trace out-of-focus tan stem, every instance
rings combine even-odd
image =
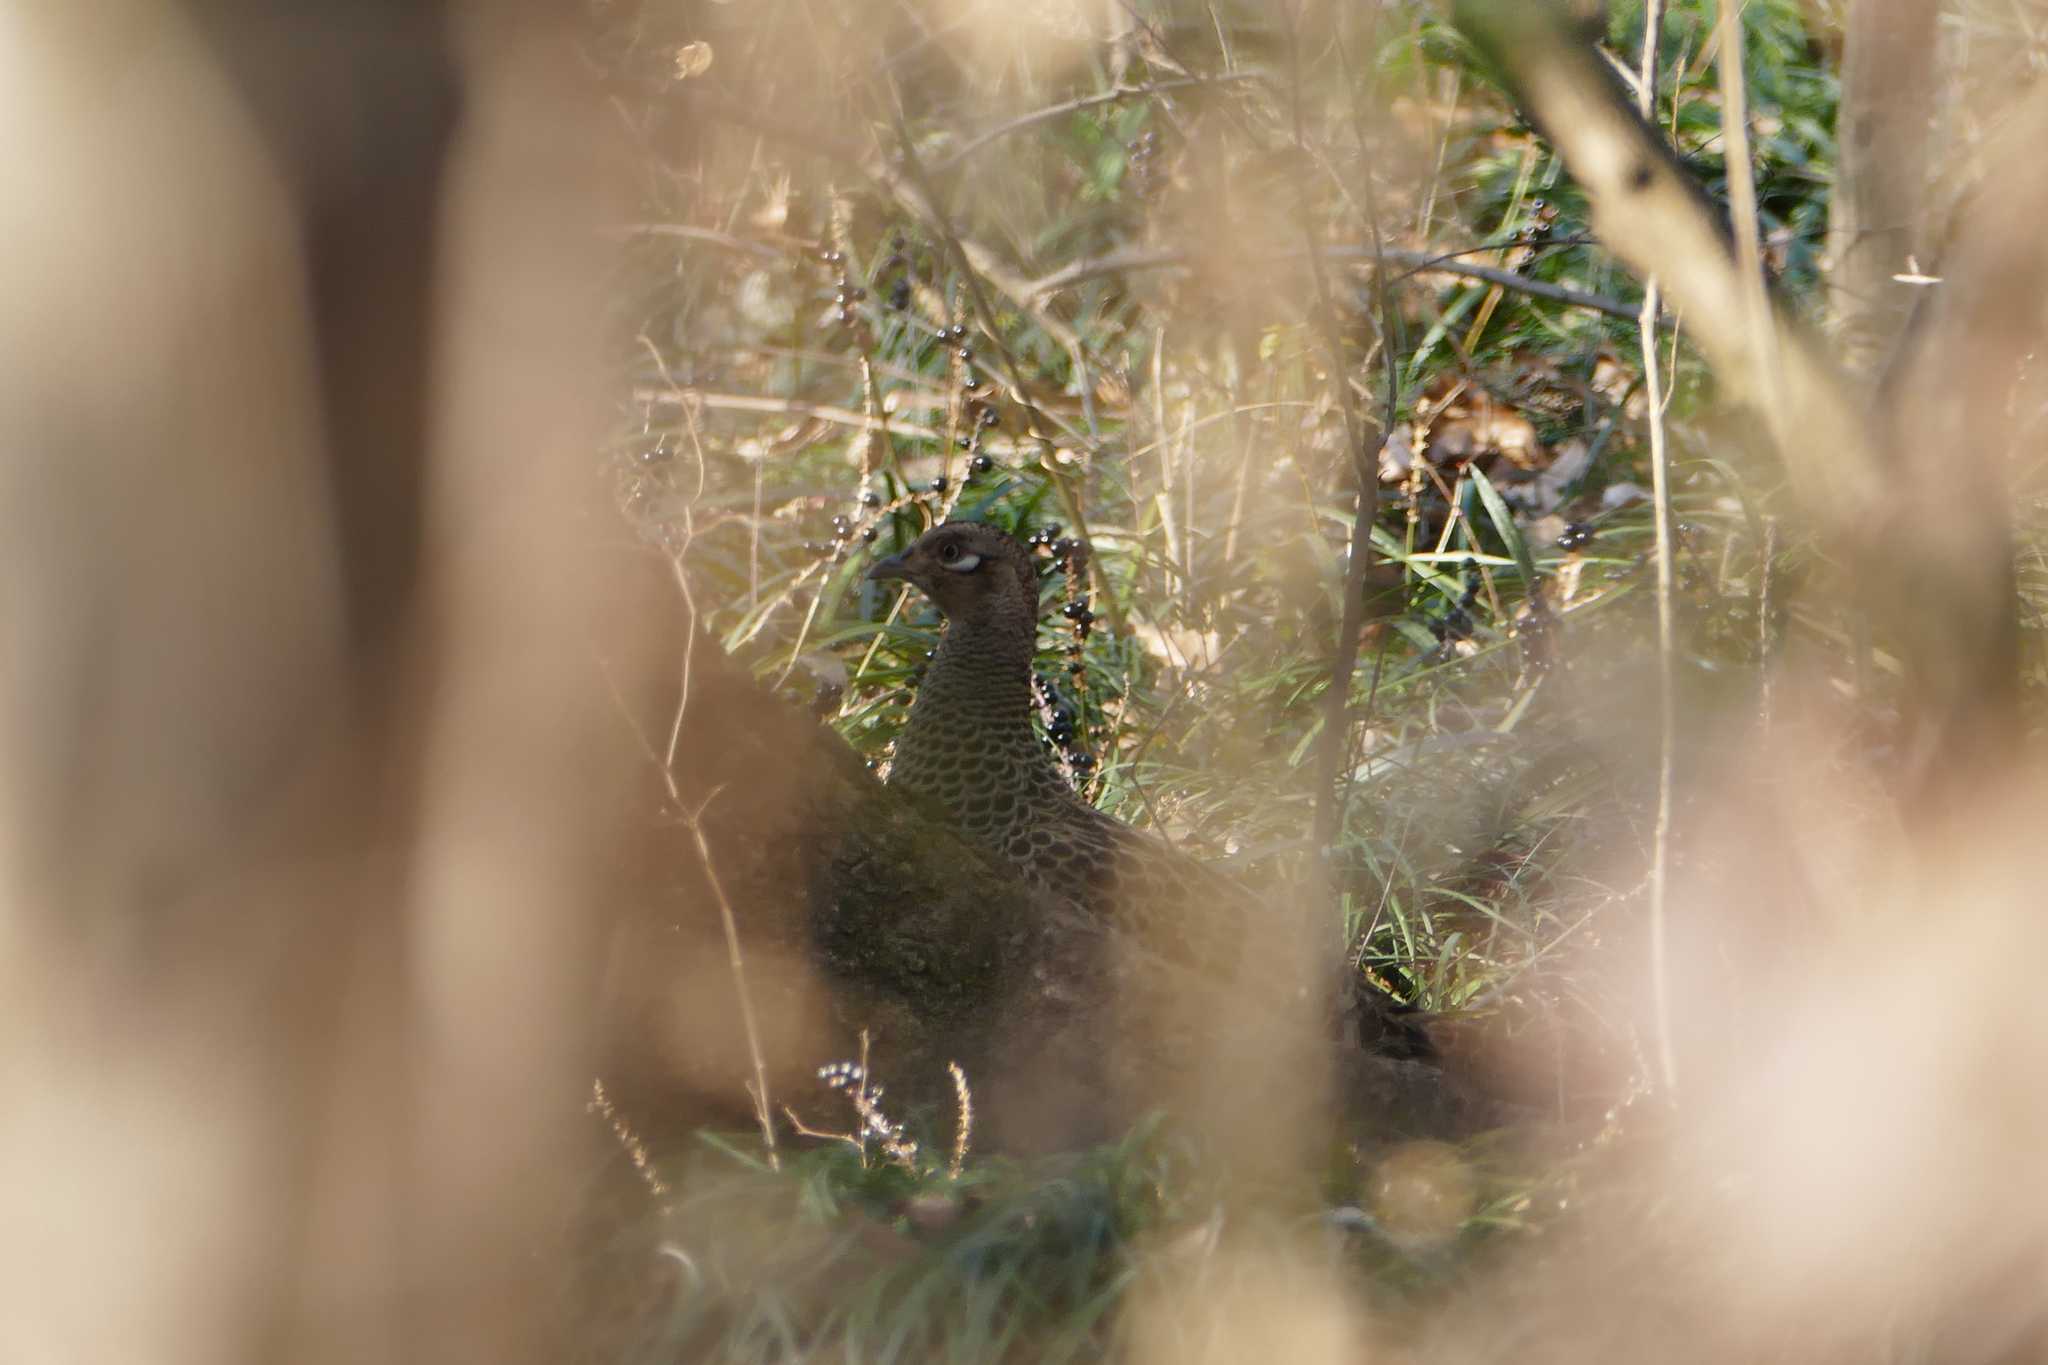
[[[1667,1092],[1676,1093],[1678,1074],[1672,1024],[1668,912],[1677,733],[1676,699],[1675,550],[1665,406],[1665,385],[1658,361],[1658,320],[1663,302],[1656,277],[1646,279],[1638,330],[1643,370],[1652,473],[1656,544],[1656,590],[1658,637],[1659,764],[1650,882],[1650,964],[1657,1053],[1661,1080]],[[1637,86],[1638,112],[1647,127],[1655,124],[1659,47],[1665,6],[1662,0],[1648,0]]]

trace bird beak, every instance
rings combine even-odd
[[[904,555],[895,555],[878,560],[870,567],[865,576],[868,581],[896,580],[908,580],[910,576]]]

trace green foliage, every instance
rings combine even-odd
[[[650,1347],[651,1359],[697,1358],[711,1349],[723,1360],[786,1360],[814,1353],[861,1362],[1042,1360],[1101,1354],[1108,1310],[1131,1283],[1122,1252],[1130,1243],[1185,1213],[1169,1202],[1180,1180],[1172,1147],[1147,1127],[1117,1145],[1078,1157],[1038,1163],[978,1162],[955,1179],[868,1159],[837,1143],[800,1155],[777,1173],[722,1143],[687,1162],[669,1218],[692,1269],[677,1288],[670,1316]]]
[[[1339,1156],[1324,1187],[1329,1206],[1304,1206],[1294,1190],[1235,1200],[1227,1230],[1218,1180],[1195,1145],[1154,1118],[1116,1143],[1089,1152],[1030,1160],[973,1159],[956,1176],[930,1163],[898,1164],[834,1141],[771,1166],[753,1153],[753,1141],[709,1134],[662,1173],[668,1193],[656,1231],[667,1274],[631,1355],[644,1360],[782,1361],[821,1358],[867,1363],[1098,1360],[1117,1344],[1117,1311],[1136,1296],[1195,1272],[1216,1255],[1218,1236],[1331,1262],[1371,1278],[1379,1311],[1393,1314],[1423,1300],[1498,1240],[1527,1230],[1556,1202],[1482,1148],[1451,1159],[1473,1173],[1479,1198],[1448,1238],[1420,1242],[1381,1222],[1369,1208],[1351,1156]]]

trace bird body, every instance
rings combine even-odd
[[[940,806],[964,832],[1034,886],[1099,914],[1133,907],[1112,904],[1146,860],[1180,855],[1086,803],[1059,770],[1033,726],[1032,676],[1038,605],[1037,575],[1028,551],[1000,530],[971,523],[951,523],[934,532],[874,576],[903,576],[927,591],[947,614],[947,625],[892,758],[889,782]]]
[[[881,560],[870,569],[869,578],[907,581],[928,595],[946,618],[945,631],[896,745],[889,780],[946,812],[950,821],[1027,883],[1116,934],[1126,954],[1118,976],[1127,983],[1148,964],[1166,963],[1191,972],[1206,988],[1232,989],[1250,970],[1268,986],[1285,971],[1291,997],[1307,995],[1313,964],[1287,965],[1302,956],[1303,931],[1239,882],[1091,806],[1068,784],[1033,726],[1031,695],[1039,601],[1038,574],[1030,552],[1018,541],[990,525],[950,521],[925,533],[903,554]],[[1414,1028],[1387,1027],[1397,1008],[1375,993],[1367,1008],[1380,1016],[1371,1036],[1401,1038],[1391,1050],[1409,1055],[1428,1050]],[[1185,999],[1189,973],[1184,970],[1170,990]]]
[[[1078,835],[1102,816],[1076,795],[1051,760],[1033,727],[1031,693],[1037,607],[1037,578],[1024,548],[989,527],[946,527],[953,559],[941,562],[938,549],[923,543],[898,560],[907,570],[979,576],[957,584],[936,580],[954,608],[891,760],[890,783],[935,802],[981,846],[1048,890],[1071,892],[1077,871],[1060,868],[1066,848],[1058,835]],[[878,565],[874,576],[896,576]]]

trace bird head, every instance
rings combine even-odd
[[[935,603],[948,620],[956,623],[994,618],[1000,613],[1019,613],[1026,624],[1036,624],[1038,579],[1030,554],[1016,539],[991,526],[969,522],[946,522],[926,532],[901,554],[878,560],[866,573],[869,580],[905,580],[918,588]]]

